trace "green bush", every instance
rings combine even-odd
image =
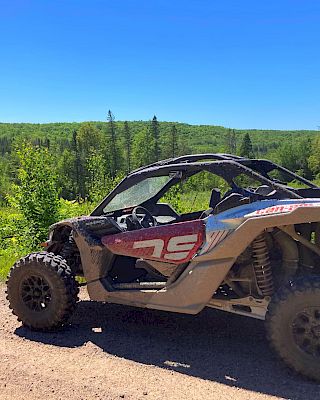
[[[9,208],[0,208],[0,280],[4,280],[10,268],[16,260],[25,254],[29,253],[31,249],[26,242],[24,232],[24,222],[22,214],[15,209]]]
[[[21,148],[17,152],[20,164],[18,171],[17,201],[25,222],[25,227],[26,241],[32,247],[41,241],[45,240],[48,227],[59,219],[58,211],[59,207],[59,201],[56,183],[56,177],[53,166],[53,161],[51,156],[46,148],[34,147],[28,144],[23,144]]]

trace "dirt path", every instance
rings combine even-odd
[[[280,398],[296,400],[320,399],[320,386],[295,376],[275,360],[268,347],[264,337],[263,323],[210,310],[205,311],[195,317],[119,306],[98,304],[87,301],[84,294],[70,326],[62,332],[46,334],[31,332],[23,328],[9,312],[4,292],[4,286],[0,284],[0,399],[130,399],[236,399],[255,400]]]

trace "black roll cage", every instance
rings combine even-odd
[[[171,173],[172,177],[167,184],[163,186],[159,192],[142,204],[156,202],[168,191],[170,187],[182,180],[202,171],[208,171],[224,179],[233,188],[246,192],[234,183],[234,178],[242,174],[259,181],[271,187],[275,190],[283,193],[289,198],[303,198],[293,188],[289,188],[284,184],[272,179],[268,174],[273,170],[277,170],[286,174],[295,180],[304,184],[312,188],[319,188],[315,184],[283,167],[276,164],[268,160],[261,159],[248,159],[228,154],[204,154],[188,155],[161,161],[135,170],[122,180],[118,185],[93,211],[90,215],[95,216],[104,214],[104,209],[109,202],[118,194],[149,177],[166,175]],[[111,215],[118,214],[121,210],[116,210],[106,214]],[[179,170],[181,175],[177,177]]]

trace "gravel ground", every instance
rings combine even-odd
[[[54,333],[43,333],[31,332],[20,325],[9,311],[4,292],[4,286],[0,284],[0,399],[122,399],[224,399],[251,400],[270,399],[315,400],[320,399],[320,386],[296,376],[279,363],[270,351],[266,342],[262,322],[207,309],[195,317],[122,306],[89,302],[84,291],[76,313],[69,326],[62,331]]]

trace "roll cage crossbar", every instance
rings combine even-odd
[[[201,160],[210,160],[215,161],[232,160],[251,169],[252,169],[261,174],[264,175],[273,170],[277,170],[283,172],[288,175],[292,177],[292,180],[296,180],[309,186],[315,188],[319,187],[308,180],[285,168],[271,161],[264,159],[250,159],[242,157],[235,155],[223,153],[203,153],[205,154],[187,155],[168,159],[157,162],[144,167],[139,168],[133,171],[132,174],[145,170],[152,167],[169,165],[171,164],[190,163],[197,162]]]
[[[151,167],[168,165],[172,164],[187,163],[196,162],[202,160],[210,160],[214,161],[221,160],[243,160],[244,158],[234,155],[222,153],[203,153],[205,154],[187,155],[168,159],[156,162],[146,166],[141,167],[131,172],[135,173]]]

